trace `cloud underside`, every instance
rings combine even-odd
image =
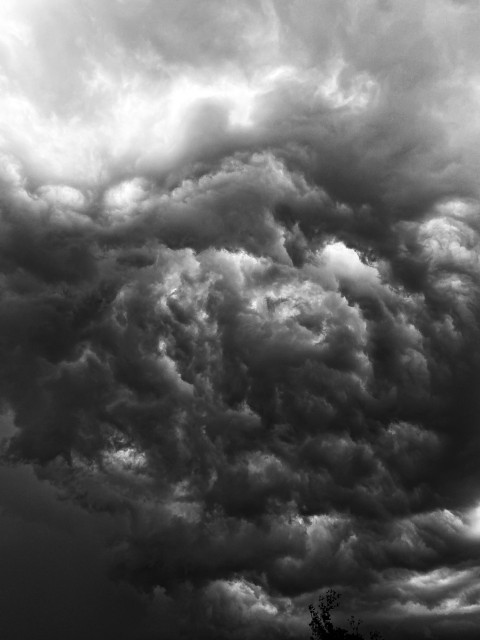
[[[161,626],[163,638],[215,638],[304,637],[306,605],[324,588],[334,586],[344,594],[345,605],[394,635],[433,633],[440,638],[474,634],[480,611],[477,561],[480,543],[479,480],[479,231],[478,8],[469,2],[268,2],[145,2],[59,3],[26,0],[8,3],[0,40],[0,266],[0,379],[5,480],[17,489],[0,491],[6,524],[0,543],[5,558],[22,557],[21,571],[36,576],[23,597],[33,602],[50,566],[57,581],[44,605],[31,605],[38,624],[61,637],[63,615],[53,624],[43,612],[64,600],[79,633],[96,621],[98,637],[153,638]],[[19,579],[10,590],[12,638],[26,637],[20,604],[25,587]],[[81,585],[77,604],[63,564],[71,557]]]

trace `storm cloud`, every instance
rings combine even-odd
[[[214,639],[307,638],[307,605],[329,586],[343,593],[342,608],[393,638],[474,638],[480,619],[480,433],[480,281],[479,104],[480,10],[475,2],[444,0],[344,0],[194,1],[190,0],[8,0],[0,26],[0,372],[2,459],[0,474],[1,636],[7,640],[42,638]]]

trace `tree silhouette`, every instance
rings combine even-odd
[[[324,596],[319,596],[318,609],[311,604],[309,606],[311,618],[310,626],[312,635],[310,640],[364,640],[364,638],[359,632],[359,628],[361,621],[352,616],[349,619],[350,631],[334,625],[331,619],[331,611],[337,607],[339,602],[340,596],[334,589],[329,589]],[[369,634],[369,640],[384,640],[378,632],[374,631]]]

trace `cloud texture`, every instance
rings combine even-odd
[[[8,603],[2,636],[9,640],[31,637],[162,639],[209,639],[306,638],[306,607],[325,588],[333,586],[344,594],[344,606],[393,638],[474,638],[480,619],[479,350],[480,77],[478,72],[480,11],[475,2],[286,0],[254,1],[10,0],[0,26],[0,379],[3,445],[0,546],[2,600]]]

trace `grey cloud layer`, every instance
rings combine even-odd
[[[9,437],[4,442],[5,475],[22,491],[40,492],[46,505],[31,537],[39,540],[35,574],[42,575],[41,554],[52,554],[58,583],[66,579],[60,566],[71,545],[99,577],[98,637],[155,638],[190,637],[193,626],[199,638],[305,637],[305,607],[320,589],[334,585],[345,594],[346,605],[396,637],[421,637],[429,628],[438,638],[472,634],[478,617],[478,413],[478,143],[476,70],[478,11],[473,3],[306,2],[266,3],[119,2],[9,5],[11,26],[2,43],[2,99],[0,381]],[[28,509],[6,495],[1,499],[9,519],[2,548],[19,556],[32,540],[17,541],[19,522],[29,522]],[[78,615],[92,603],[84,576],[78,605],[66,594],[63,602]],[[57,556],[43,528],[54,532],[64,546]],[[26,633],[11,616],[12,639]],[[27,475],[29,466],[56,490]],[[81,524],[77,534],[63,524],[67,518]],[[38,625],[48,628],[46,617],[35,608]]]

